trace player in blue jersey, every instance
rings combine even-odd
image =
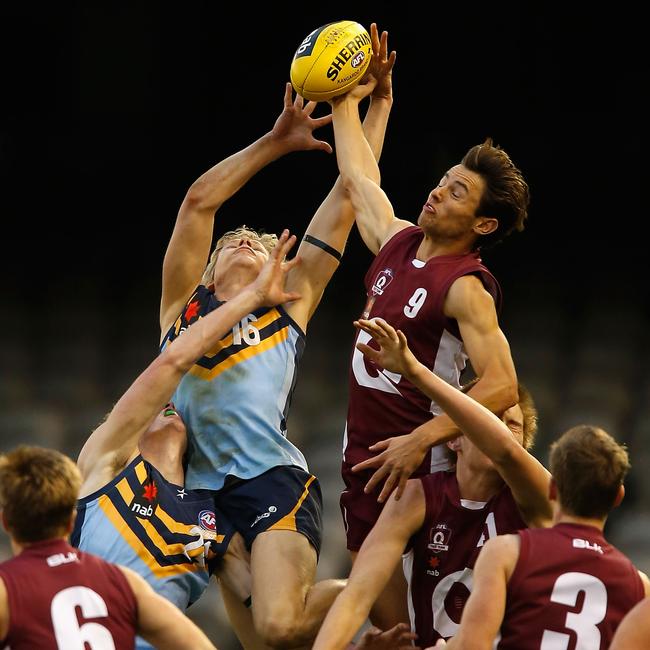
[[[355,216],[340,178],[312,218],[299,249],[301,264],[288,272],[287,289],[300,292],[302,301],[249,312],[234,329],[197,362],[180,383],[172,398],[188,428],[188,467],[185,480],[188,488],[214,490],[216,504],[241,534],[251,552],[253,623],[267,645],[289,647],[308,643],[314,636],[329,606],[342,587],[341,580],[327,580],[314,584],[321,534],[321,495],[317,479],[309,473],[304,456],[288,439],[286,421],[299,360],[305,344],[305,331],[328,282],[337,268]],[[313,137],[313,130],[331,122],[330,116],[313,119],[314,101],[304,105],[301,96],[292,101],[291,84],[286,85],[283,110],[271,131],[247,147],[217,164],[193,183],[182,203],[164,260],[160,319],[163,352],[190,325],[224,303],[228,304],[256,276],[273,247],[275,238],[244,227],[224,234],[210,257],[215,211],[264,166],[291,151],[316,149],[331,152],[330,145]],[[377,159],[380,154],[392,101],[391,73],[396,54],[388,54],[386,32],[380,38],[375,24],[370,27],[375,55],[369,69],[378,80],[364,122],[365,135]],[[235,623],[227,590],[221,590],[239,634],[243,626]],[[268,210],[265,196],[259,208]]]
[[[213,568],[218,568],[220,578],[239,599],[244,600],[251,594],[249,559],[242,540],[215,507],[210,492],[186,490],[182,461],[186,446],[185,426],[175,409],[168,402],[180,379],[196,360],[247,314],[258,308],[299,299],[298,292],[284,290],[285,275],[298,264],[297,258],[289,262],[282,261],[296,240],[285,231],[257,277],[234,298],[193,325],[184,336],[164,350],[135,381],[116,404],[106,419],[90,436],[79,454],[78,463],[83,478],[75,526],[71,539],[73,545],[136,571],[160,594],[184,610],[204,592]],[[140,638],[138,647],[150,647]]]

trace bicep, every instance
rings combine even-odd
[[[514,367],[509,344],[499,325],[494,300],[477,276],[467,275],[457,279],[450,288],[445,301],[444,310],[445,315],[456,320],[466,350],[476,374],[481,377],[488,367],[505,373],[514,378]]]
[[[166,330],[180,311],[193,290],[199,284],[209,257],[212,240],[214,208],[208,211],[198,209],[187,197],[181,206],[177,220],[164,257],[160,314],[160,325],[162,330]]]

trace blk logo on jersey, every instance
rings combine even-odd
[[[213,532],[216,531],[216,517],[213,511],[207,510],[202,510],[198,516],[198,522],[202,529]]]
[[[438,524],[430,530],[430,542],[426,547],[436,553],[445,552],[449,550],[449,543],[452,531],[448,528],[446,524]]]

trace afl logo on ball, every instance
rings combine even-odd
[[[362,65],[365,59],[365,55],[363,51],[359,51],[351,60],[351,65],[353,68],[357,68],[358,66]]]
[[[198,521],[201,527],[206,530],[212,531],[216,531],[216,519],[215,515],[212,511],[206,510],[199,512]]]

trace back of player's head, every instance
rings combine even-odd
[[[259,241],[269,253],[271,252],[278,242],[278,237],[274,234],[256,230],[245,225],[242,225],[231,231],[226,232],[219,239],[210,257],[207,265],[202,277],[201,283],[206,286],[212,282],[215,264],[219,253],[225,242],[235,239],[238,240],[244,238],[248,238]]]
[[[580,425],[569,430],[551,445],[550,462],[550,470],[557,486],[559,502],[564,512],[573,516],[592,518],[605,518],[614,505],[620,488],[630,467],[629,458],[625,446],[618,443],[607,433],[598,427],[587,425]]]
[[[8,453],[0,455],[0,506],[9,533],[19,543],[40,541],[67,535],[81,484],[81,475],[75,463],[69,458],[56,450],[29,446],[21,446]]]
[[[466,168],[478,174],[484,179],[486,187],[476,212],[477,216],[494,218],[498,220],[498,228],[490,234],[479,237],[476,245],[484,248],[495,244],[500,241],[514,230],[520,231],[524,229],[529,202],[529,188],[521,172],[514,164],[507,153],[499,147],[493,145],[491,138],[487,138],[482,144],[473,147],[466,153],[461,162]]]

